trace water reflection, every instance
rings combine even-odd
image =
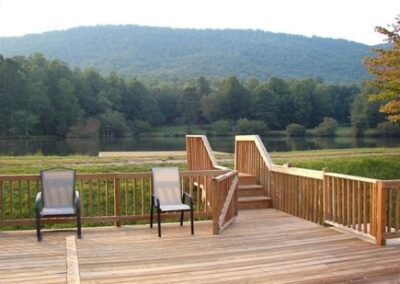
[[[170,137],[166,138],[162,137],[121,138],[101,139],[64,139],[52,137],[45,138],[17,139],[0,140],[0,155],[25,155],[38,153],[46,155],[67,155],[74,154],[97,155],[99,151],[152,151],[185,150],[185,137]],[[298,138],[276,137],[264,137],[262,139],[268,151],[292,151],[314,149],[328,149],[374,147],[400,147],[400,138],[359,138],[349,137],[327,138]],[[210,144],[215,151],[229,152],[234,153],[234,137],[209,137]]]

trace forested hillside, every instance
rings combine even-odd
[[[290,78],[320,77],[327,82],[338,83],[360,82],[368,76],[362,65],[363,58],[369,54],[369,46],[349,41],[281,34],[251,30],[203,30],[145,27],[130,25],[126,26],[104,26],[75,28],[64,31],[57,31],[12,38],[0,38],[0,54],[9,57],[17,55],[30,55],[38,51],[51,59],[59,59],[73,66],[84,67],[94,67],[106,75],[113,70],[120,74],[145,79],[187,79],[203,76],[207,78],[235,76],[242,80],[253,76],[264,81],[273,77]]]
[[[254,78],[242,81],[233,76],[211,81],[201,77],[180,82],[168,81],[160,81],[156,84],[148,85],[134,78],[125,78],[114,72],[104,75],[91,68],[86,69],[72,68],[60,60],[49,60],[38,53],[28,57],[21,56],[10,58],[0,57],[0,136],[56,135],[73,137],[121,136],[142,134],[150,130],[152,126],[177,123],[189,125],[198,124],[211,124],[217,133],[230,132],[234,127],[238,133],[264,133],[268,129],[284,129],[290,124],[298,124],[311,129],[323,123],[336,121],[342,124],[355,123],[363,122],[362,126],[375,126],[381,119],[378,114],[378,107],[375,102],[371,103],[357,85],[328,84],[316,79],[287,80],[275,77],[268,80],[260,81]]]

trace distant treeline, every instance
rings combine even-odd
[[[233,123],[241,119],[253,120],[267,125],[269,129],[285,129],[290,123],[297,123],[309,128],[319,125],[325,117],[330,117],[342,124],[365,121],[361,126],[373,126],[383,120],[377,110],[378,106],[370,104],[357,85],[329,85],[317,79],[289,80],[274,78],[264,82],[251,78],[245,81],[239,81],[235,76],[222,79],[206,79],[201,77],[183,82],[161,81],[147,85],[135,79],[126,78],[114,73],[104,76],[94,69],[71,69],[67,64],[57,60],[48,60],[39,53],[28,57],[19,56],[11,58],[0,57],[0,136],[36,135],[51,135],[88,137],[99,136],[122,136],[146,132],[153,126],[176,123],[185,124],[202,124],[225,120]]]

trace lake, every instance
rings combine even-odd
[[[33,154],[56,155],[62,155],[81,154],[97,156],[99,151],[154,151],[185,150],[185,137],[143,137],[135,139],[131,137],[127,138],[97,139],[73,139],[47,138],[15,139],[0,140],[0,155],[29,155]],[[289,151],[315,149],[328,149],[374,147],[400,147],[400,138],[358,138],[348,137],[326,138],[298,138],[276,137],[264,137],[262,139],[268,151]],[[210,144],[214,151],[234,152],[234,137],[209,137]]]

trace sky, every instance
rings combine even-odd
[[[395,21],[396,16],[400,15],[400,0],[0,0],[0,36],[19,36],[27,34],[56,30],[63,30],[74,27],[113,24],[133,24],[151,26],[181,28],[208,28],[257,29],[274,32],[345,39],[371,45],[383,42],[384,37],[373,30],[375,26],[387,26]]]

